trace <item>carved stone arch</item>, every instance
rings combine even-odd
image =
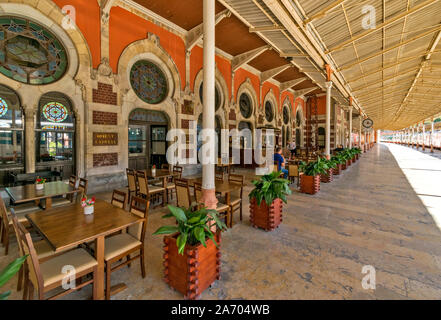
[[[220,102],[220,108],[216,111],[216,115],[220,116],[222,119],[223,128],[226,128],[226,119],[228,119],[229,105],[229,92],[227,84],[220,70],[216,66],[215,73],[215,85],[219,92],[221,101]],[[203,81],[203,69],[201,68],[197,74],[194,81],[193,92],[194,92],[195,114],[199,115],[202,111],[203,107],[200,97],[199,93],[200,87]]]
[[[160,46],[158,37],[149,33],[149,38],[133,42],[125,48],[118,61],[118,83],[123,94],[122,105],[122,115],[123,124],[128,125],[128,118],[130,113],[137,108],[149,110],[160,111],[166,113],[170,121],[170,129],[177,128],[177,107],[182,103],[180,76],[176,65],[168,53]],[[130,72],[133,65],[139,60],[146,60],[155,64],[163,71],[168,83],[168,92],[165,100],[157,104],[150,104],[140,99],[131,87],[130,80]]]
[[[257,127],[258,116],[259,102],[258,96],[249,77],[239,86],[236,97],[236,107],[237,123],[243,121],[252,123],[253,128]],[[253,111],[252,109],[252,114],[250,118],[244,118],[241,113],[240,110],[239,100],[242,94],[247,93],[251,100]]]

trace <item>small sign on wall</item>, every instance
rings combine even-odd
[[[93,133],[93,146],[113,146],[118,145],[118,134],[116,133],[95,133],[97,132]]]

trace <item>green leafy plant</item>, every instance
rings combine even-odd
[[[336,159],[333,158],[335,157],[331,158],[330,160],[326,160],[327,166],[328,164],[328,169],[333,169],[337,168],[338,164],[339,164]]]
[[[340,164],[344,164],[346,163],[346,159],[345,158],[342,154],[338,153],[336,155],[331,158],[331,160],[333,160],[337,165]]]
[[[317,161],[313,162],[307,164],[303,163],[300,165],[299,170],[305,174],[307,176],[316,176],[322,174],[326,174],[326,173],[329,168],[327,161],[327,160],[320,158]]]
[[[274,172],[270,174],[262,176],[261,180],[255,180],[251,183],[256,187],[249,193],[249,200],[256,198],[258,207],[259,207],[263,199],[270,206],[275,199],[280,199],[287,204],[287,198],[286,196],[292,193],[289,187],[289,180],[284,179],[280,177],[282,173],[280,172]]]
[[[164,219],[174,217],[178,224],[174,226],[164,226],[159,228],[153,235],[162,235],[179,233],[177,240],[178,252],[183,255],[186,244],[193,246],[197,245],[200,243],[205,247],[207,247],[206,243],[206,239],[209,238],[213,241],[216,246],[219,246],[216,242],[211,228],[215,226],[220,230],[224,230],[228,227],[219,218],[219,213],[215,210],[209,210],[205,208],[195,211],[188,209],[179,208],[174,206],[168,205],[170,213],[163,216]]]
[[[22,265],[25,261],[27,257],[27,255],[24,256],[17,259],[6,267],[3,271],[0,272],[0,287],[1,287],[7,283],[20,269]],[[8,291],[0,294],[0,300],[7,300],[11,293],[12,292]]]

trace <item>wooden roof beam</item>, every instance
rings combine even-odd
[[[320,11],[304,21],[304,24],[305,26],[315,20],[323,17],[327,15],[327,13],[331,11],[339,6],[345,2],[347,0],[339,0],[332,2],[332,3]]]
[[[272,78],[273,78],[286,70],[294,66],[291,64],[287,64],[282,66],[265,71],[261,73],[261,83],[262,83]]]
[[[429,0],[417,5],[405,12],[401,13],[377,26],[375,29],[370,29],[355,36],[350,39],[343,42],[331,48],[324,53],[328,54],[339,50],[347,45],[352,43],[363,38],[383,29],[384,28],[394,23],[399,20],[419,11],[431,5],[440,0]]]
[[[269,26],[251,27],[250,26],[249,31],[250,33],[261,32],[276,31],[285,30],[287,29],[283,26],[275,25],[271,25]]]
[[[233,72],[234,72],[244,65],[251,61],[260,55],[264,52],[271,49],[270,45],[266,45],[249,51],[238,55],[233,58],[232,64],[232,68]]]
[[[280,84],[280,91],[282,92],[299,84],[309,79],[310,78],[304,77],[296,79],[290,81],[284,82]]]
[[[369,87],[373,85],[379,84],[384,82],[406,74],[411,72],[415,72],[419,70],[416,68],[412,68],[401,72],[389,77],[385,78],[380,81],[377,81],[369,84],[363,87],[354,89],[351,91],[354,92],[359,91]],[[409,80],[410,79],[406,80],[409,81]]]
[[[313,87],[312,87],[296,91],[296,94],[299,96],[303,96],[318,89],[320,89],[319,87],[315,86]]]

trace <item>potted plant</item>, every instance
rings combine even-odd
[[[84,214],[86,215],[90,215],[94,213],[95,196],[90,199],[87,199],[87,196],[83,196],[82,201],[81,199],[81,204],[84,209]]]
[[[261,228],[267,231],[272,231],[276,229],[283,220],[282,218],[283,202],[287,203],[287,198],[286,196],[292,193],[289,187],[289,180],[280,178],[282,172],[274,172],[264,176],[259,180],[251,181],[255,188],[249,193],[250,205],[250,221],[252,226],[256,228]]]
[[[44,184],[46,183],[46,179],[44,179],[39,177],[36,179],[35,186],[36,190],[43,190],[44,188]]]
[[[7,266],[4,270],[0,272],[0,287],[1,287],[5,284],[19,271],[26,259],[27,259],[28,255],[25,255],[17,259]],[[11,293],[9,290],[8,292],[0,293],[0,300],[7,300],[9,296]]]
[[[320,175],[320,178],[321,182],[326,183],[331,183],[333,180],[334,171],[337,167],[337,162],[331,159],[329,160],[325,160],[328,167],[328,168],[326,171],[326,173]]]
[[[342,167],[346,162],[344,159],[344,157],[338,154],[337,154],[331,158],[331,162],[332,160],[335,164],[336,165],[333,171],[333,175],[336,176],[336,175],[340,175],[342,171]]]
[[[360,159],[359,158],[362,153],[361,149],[356,147],[357,148],[353,148],[353,152],[355,156],[355,159],[356,161]]]
[[[325,174],[328,169],[328,166],[325,159],[319,158],[317,161],[306,164],[302,163],[298,169],[302,172],[300,184],[301,187],[300,192],[314,195],[320,191],[320,175]]]
[[[171,287],[184,294],[186,299],[198,299],[201,293],[205,290],[215,281],[220,279],[220,235],[221,231],[226,229],[226,225],[220,220],[217,211],[204,208],[196,211],[189,209],[184,209],[168,205],[170,213],[163,216],[163,218],[169,218],[174,217],[178,225],[160,227],[153,235],[171,235],[164,237],[164,254],[165,280]],[[213,233],[212,229],[216,229],[216,234]]]

